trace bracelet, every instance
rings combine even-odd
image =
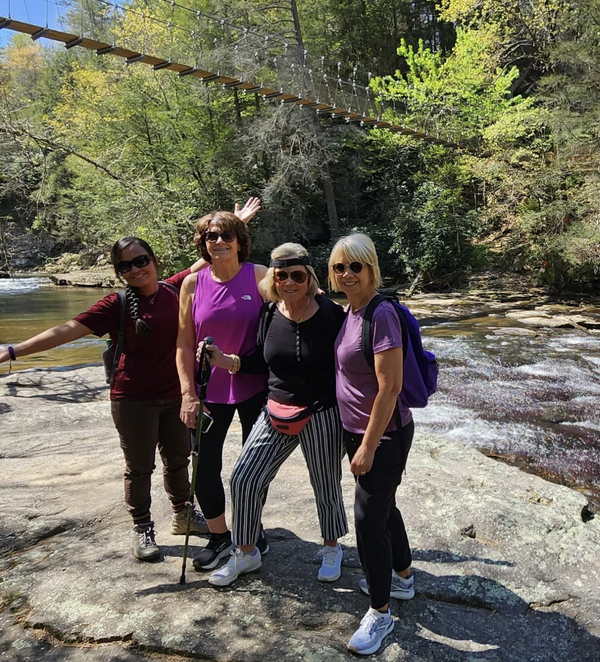
[[[232,365],[231,369],[228,370],[229,374],[234,375],[239,371],[241,364],[240,357],[234,354],[230,356],[232,356]]]
[[[8,346],[7,349],[9,356],[11,361],[16,361],[17,359],[14,349],[12,346]]]

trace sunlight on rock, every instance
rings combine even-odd
[[[499,645],[477,643],[470,640],[462,640],[454,639],[437,634],[429,630],[420,624],[418,624],[418,630],[417,634],[422,638],[451,647],[457,650],[468,652],[481,652],[498,649]]]

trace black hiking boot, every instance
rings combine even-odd
[[[196,571],[205,571],[210,570],[216,567],[221,559],[227,557],[234,548],[231,537],[231,532],[229,531],[223,534],[211,534],[208,542],[206,546],[193,560],[193,565]]]

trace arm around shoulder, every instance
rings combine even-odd
[[[254,264],[254,268],[257,285],[260,285],[261,281],[263,280],[267,273],[268,269],[265,265]]]

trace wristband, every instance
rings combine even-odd
[[[15,352],[13,347],[8,345],[7,350],[11,361],[15,361],[17,360]]]

